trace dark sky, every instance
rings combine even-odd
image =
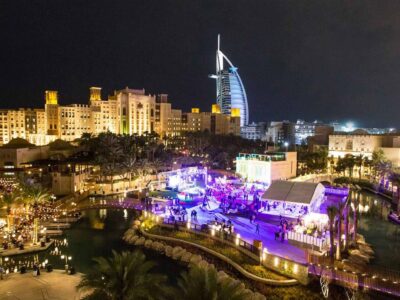
[[[215,81],[206,77],[215,71],[215,57],[217,34],[222,34],[221,49],[238,68],[247,91],[251,120],[266,121],[286,119],[355,120],[364,126],[400,126],[399,114],[400,110],[400,0],[353,1],[311,0],[276,1],[228,0],[173,0],[113,1],[89,0],[83,1],[67,0],[35,1],[1,0],[0,5],[0,108],[43,106],[44,89],[58,89],[61,103],[87,103],[89,86],[103,86],[103,96],[123,87],[144,88],[150,93],[168,93],[174,106],[187,110],[195,105],[207,110],[215,100]]]

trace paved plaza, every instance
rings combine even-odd
[[[255,220],[259,225],[259,233],[256,233],[256,227],[255,223],[250,223],[250,219],[237,216],[224,215],[217,212],[221,210],[219,209],[212,211],[202,210],[199,205],[187,209],[188,215],[189,217],[192,210],[196,208],[197,214],[197,222],[191,219],[191,223],[204,224],[214,220],[216,216],[220,219],[230,220],[234,226],[234,231],[240,234],[241,238],[247,242],[252,244],[254,240],[261,240],[264,248],[267,248],[268,252],[278,256],[284,257],[295,261],[299,263],[307,263],[306,254],[305,250],[289,244],[287,240],[283,242],[274,239],[274,233],[278,230],[278,226],[261,221]]]
[[[50,273],[43,271],[40,276],[36,277],[30,272],[23,274],[15,273],[17,274],[11,274],[7,276],[2,280],[0,280],[0,300],[16,299],[25,300],[77,300],[82,298],[83,294],[76,289],[77,284],[80,282],[81,275],[78,274],[74,275],[67,275],[64,271],[56,270]]]

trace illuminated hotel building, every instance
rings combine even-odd
[[[218,105],[213,105],[213,112],[202,112],[198,109],[193,109],[191,113],[184,113],[180,110],[172,108],[171,103],[168,103],[168,95],[162,94],[156,97],[152,95],[146,95],[144,89],[139,90],[126,88],[115,92],[105,100],[101,100],[101,87],[90,87],[89,105],[83,104],[59,105],[58,91],[45,91],[45,109],[22,109],[0,110],[0,145],[6,144],[14,138],[23,138],[36,145],[45,145],[57,139],[72,141],[81,137],[83,133],[90,133],[94,135],[107,131],[118,134],[141,135],[147,132],[156,132],[162,140],[166,137],[181,137],[183,132],[206,131],[217,134],[240,134],[240,119],[239,112],[233,109],[231,115],[221,114]]]
[[[239,110],[241,119],[240,126],[246,126],[249,122],[249,112],[246,92],[240,76],[237,70],[238,68],[234,66],[224,53],[220,49],[220,37],[218,34],[218,46],[216,56],[216,74],[209,77],[216,79],[216,89],[217,103],[220,107],[222,113],[225,114],[230,115],[233,109]],[[224,67],[224,60],[229,65],[228,69]]]
[[[251,182],[262,182],[270,185],[272,181],[292,178],[296,176],[297,166],[297,152],[278,152],[264,155],[256,154],[250,154],[240,153],[236,159],[236,173]]]

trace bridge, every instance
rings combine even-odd
[[[338,268],[333,266],[330,258],[326,257],[317,256],[309,254],[308,257],[308,268],[309,274],[320,277],[321,281],[321,286],[329,282],[354,290],[362,289],[363,290],[371,290],[395,296],[400,298],[400,272],[395,270],[383,269],[372,266],[366,266],[362,272],[358,272],[341,268]]]
[[[122,201],[116,200],[108,200],[106,201],[104,200],[99,202],[93,203],[80,203],[79,205],[73,206],[64,210],[66,212],[69,214],[72,214],[91,209],[131,209],[140,211],[146,208],[145,207],[139,200],[126,200]]]

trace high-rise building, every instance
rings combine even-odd
[[[291,148],[295,143],[295,131],[294,124],[289,121],[285,120],[280,122],[272,121],[270,125],[267,130],[266,137],[267,142],[273,143],[276,145],[281,145],[287,143]]]
[[[257,123],[253,122],[254,123],[249,124],[246,126],[241,127],[241,137],[251,140],[266,140],[266,133],[267,125],[265,122],[261,122]]]
[[[297,145],[308,144],[308,138],[323,134],[321,135],[325,136],[322,139],[327,146],[328,139],[328,135],[333,132],[334,128],[333,126],[325,124],[317,120],[313,122],[308,122],[298,119],[295,125],[295,142]]]
[[[216,56],[216,74],[209,77],[216,79],[216,90],[217,102],[223,114],[231,115],[233,109],[235,109],[236,113],[240,113],[240,126],[246,126],[249,122],[249,113],[247,97],[245,89],[237,68],[232,63],[220,49],[220,35],[218,35],[218,46]],[[224,62],[228,63],[228,68],[224,67]]]

